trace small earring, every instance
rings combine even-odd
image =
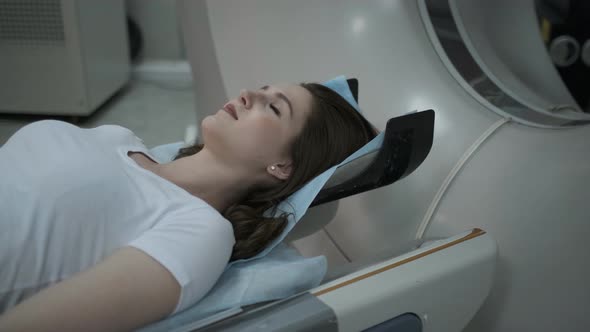
[[[275,165],[271,166],[271,170],[273,171],[277,168],[274,166]]]

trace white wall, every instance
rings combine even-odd
[[[176,7],[176,0],[126,0],[126,5],[127,13],[139,26],[141,30],[143,39],[142,60],[179,60],[185,58],[185,54],[180,31],[178,23]]]

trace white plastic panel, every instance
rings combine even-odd
[[[219,64],[211,32],[211,28],[207,5],[207,1],[179,0],[178,5],[180,23],[187,56],[190,61],[196,105],[196,113],[199,124],[208,115],[213,114],[219,110],[227,101],[228,97],[219,68]],[[198,130],[200,136],[201,131]]]
[[[347,258],[342,255],[342,254],[323,230],[321,230],[304,238],[294,241],[291,243],[297,250],[300,254],[306,257],[315,257],[320,253],[326,257],[329,270],[348,262]]]
[[[511,124],[507,124],[485,143],[454,181],[443,199],[427,236],[446,236],[468,227],[478,226],[489,232],[498,241],[499,259],[495,285],[488,300],[467,331],[582,331],[581,327],[588,326],[588,309],[590,305],[590,266],[587,259],[590,234],[590,209],[588,205],[590,194],[590,163],[589,156],[590,128],[559,130],[537,129]]]
[[[375,265],[335,280],[310,291],[332,308],[337,316],[339,332],[360,331],[407,312],[416,314],[422,321],[424,332],[454,332],[462,330],[484,301],[492,285],[496,258],[496,245],[491,236],[485,234],[432,253],[427,253],[466,236],[461,234]],[[391,269],[387,266],[406,261],[410,261]],[[343,283],[347,284],[342,288],[329,289]],[[421,258],[412,260],[416,256]]]

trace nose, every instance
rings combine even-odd
[[[245,89],[241,89],[243,90],[240,90],[239,101],[243,104],[246,109],[250,109],[253,105],[257,98],[262,97],[261,93],[257,91],[253,91]]]
[[[251,91],[245,89],[241,89],[243,90],[240,90],[239,101],[243,104],[246,109],[248,109],[250,108],[252,104],[252,100]]]

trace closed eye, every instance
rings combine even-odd
[[[290,100],[281,92],[278,92],[274,94],[288,105],[289,112],[291,119],[293,116],[293,107]],[[270,86],[266,85],[262,87],[261,86],[260,90],[268,90],[269,87]],[[274,112],[280,117],[280,112],[278,109]]]
[[[272,110],[273,110],[276,115],[280,117],[281,114],[280,113],[279,109],[275,106],[272,104],[270,106]]]

